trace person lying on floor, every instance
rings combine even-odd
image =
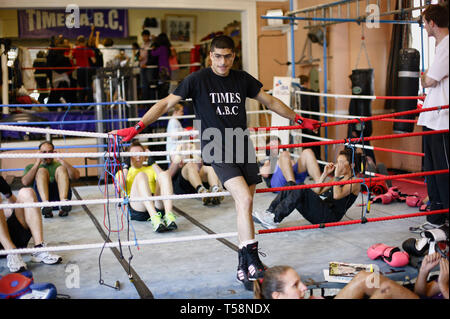
[[[416,283],[414,292],[383,275],[377,273],[362,271],[357,274],[348,284],[337,293],[334,299],[362,299],[366,298],[375,299],[419,299],[444,298],[448,299],[448,259],[440,257],[438,253],[437,256],[429,257],[429,260],[424,259],[425,266],[421,267],[418,278],[419,284]],[[301,280],[300,276],[294,268],[284,265],[270,267],[266,270],[263,279],[254,282],[254,299],[304,299],[308,288]],[[438,264],[440,264],[440,272],[438,280],[430,283],[419,279],[422,275],[426,279],[430,269]],[[317,296],[312,296],[308,299],[323,299],[323,297]]]
[[[449,260],[437,252],[432,254],[426,255],[422,261],[418,276],[414,288],[414,292],[418,295],[423,299],[449,299]],[[433,268],[435,268],[438,264],[440,269],[438,278],[429,282],[428,280],[429,274]]]
[[[291,214],[294,209],[297,209],[302,216],[312,224],[317,224],[340,221],[346,212],[353,204],[360,192],[360,183],[321,187],[317,187],[313,189],[302,189],[282,191],[277,196],[271,203],[267,210],[263,212],[254,211],[252,215],[255,222],[260,223],[263,227],[271,229],[276,228],[284,218]],[[339,152],[336,163],[330,163],[325,166],[322,175],[317,183],[323,183],[327,179],[328,175],[334,172],[334,178],[330,181],[346,181],[355,179],[354,172],[357,173],[360,166],[357,155],[350,149],[345,149]],[[355,155],[355,161],[352,159]]]

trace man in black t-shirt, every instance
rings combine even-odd
[[[239,261],[237,275],[237,279],[245,284],[263,277],[264,273],[264,267],[258,256],[258,243],[255,239],[254,225],[252,219],[253,198],[256,186],[261,180],[254,147],[249,137],[245,106],[246,98],[252,98],[267,106],[271,110],[284,117],[296,122],[303,128],[315,130],[321,126],[317,121],[303,118],[299,116],[282,102],[261,90],[262,84],[246,72],[231,69],[235,56],[233,40],[227,36],[218,36],[211,42],[210,55],[212,63],[211,67],[203,69],[191,74],[183,80],[174,92],[153,106],[136,126],[112,132],[111,133],[124,137],[123,141],[128,141],[141,132],[148,125],[154,122],[182,99],[192,98],[196,117],[194,125],[200,132],[202,158],[205,165],[211,165],[225,188],[230,192],[234,200],[237,213],[237,225],[239,245]]]

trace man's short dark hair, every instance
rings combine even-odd
[[[44,140],[46,141],[41,142],[38,147],[39,151],[41,147],[41,146],[46,144],[50,144],[48,145],[52,146],[53,151],[55,148],[54,144],[50,141]]]
[[[216,48],[221,49],[231,49],[234,53],[235,47],[234,42],[232,38],[228,36],[224,35],[221,35],[214,38],[211,43],[210,51],[213,52]]]
[[[361,171],[361,163],[365,168],[365,160],[363,160],[363,155],[355,150],[351,148],[346,146],[345,148],[338,153],[338,156],[342,155],[346,157],[350,165],[351,165],[353,164],[353,168],[356,174],[360,173]]]
[[[433,21],[439,28],[448,28],[449,24],[449,18],[448,5],[444,4],[432,4],[428,6],[427,6],[425,10],[422,12],[422,16],[425,18],[427,22]]]
[[[150,31],[148,30],[143,30],[141,34],[141,36],[148,35],[146,36],[150,36]]]

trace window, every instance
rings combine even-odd
[[[421,58],[420,71],[427,70],[429,66],[432,62],[434,58],[435,52],[435,37],[428,37],[426,30],[416,23],[411,25],[411,36],[412,40],[411,47],[416,49],[421,53]],[[423,10],[414,10],[412,13],[414,19],[418,18]],[[424,0],[414,0],[414,7],[419,7],[424,4]],[[433,4],[437,4],[439,0],[434,0],[430,2]],[[419,84],[421,92],[423,90],[421,84]],[[422,46],[422,40],[423,42],[423,49]]]

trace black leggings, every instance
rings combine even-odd
[[[428,135],[423,136],[424,158],[424,171],[430,171],[435,170],[448,169],[449,137],[448,133]],[[449,208],[449,175],[447,172],[446,174],[432,175],[426,177],[427,189],[432,209]],[[430,222],[436,224],[443,224],[448,216],[448,214],[440,214],[436,215],[428,215],[426,219]],[[422,128],[424,132],[431,130],[425,127]]]
[[[316,224],[339,221],[342,217],[337,215],[331,208],[329,204],[325,202],[314,192],[310,189],[300,189],[296,190],[280,191],[276,197],[272,202],[268,209],[271,212],[275,215],[274,221],[278,223],[282,221],[286,217],[291,214],[294,209],[297,209],[303,217],[311,223]]]

